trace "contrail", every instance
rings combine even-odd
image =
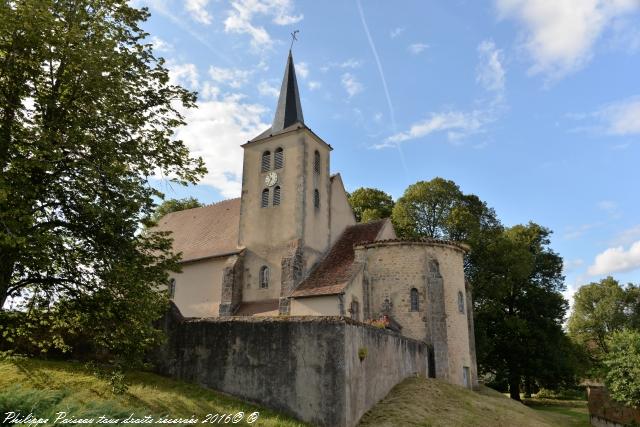
[[[393,131],[394,135],[397,131],[397,126],[395,118],[395,114],[385,77],[382,65],[366,21],[360,0],[356,0],[361,20],[370,46],[375,59],[385,94],[389,110]],[[396,144],[405,173],[408,177],[408,170],[403,152],[400,144]]]

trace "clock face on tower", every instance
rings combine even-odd
[[[276,172],[269,172],[265,177],[265,185],[269,187],[274,186],[278,181],[278,176]]]

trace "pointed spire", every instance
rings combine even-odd
[[[304,123],[296,77],[291,50],[290,50],[276,110],[274,120],[272,125],[271,132],[278,132],[297,122]]]

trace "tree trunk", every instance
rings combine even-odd
[[[521,402],[520,393],[520,376],[516,374],[510,374],[509,379],[509,384],[510,398],[517,401]]]
[[[524,396],[526,398],[531,398],[533,386],[531,377],[529,376],[525,376],[525,382],[524,387],[525,385]]]
[[[14,264],[15,264],[11,256],[8,253],[7,255],[5,250],[1,250],[2,253],[0,257],[0,310],[1,312],[8,296],[8,292],[11,278],[13,272]]]

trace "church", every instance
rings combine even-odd
[[[290,50],[272,126],[243,145],[244,153],[241,197],[198,208],[171,213],[161,218],[156,230],[171,232],[174,252],[182,254],[182,272],[172,274],[169,286],[169,295],[184,317],[253,316],[344,316],[360,322],[375,321],[407,337],[424,342],[428,345],[428,375],[467,387],[477,384],[471,291],[464,277],[463,258],[468,248],[461,243],[430,239],[406,242],[397,238],[392,223],[388,219],[357,224],[339,173],[332,174],[330,166],[332,146],[305,125],[292,55]]]

